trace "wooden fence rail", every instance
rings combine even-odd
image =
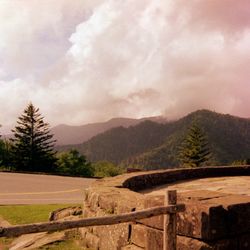
[[[76,228],[92,226],[106,225],[110,225],[128,222],[134,222],[138,220],[160,215],[164,215],[164,243],[163,241],[164,250],[176,250],[176,213],[185,211],[185,204],[176,204],[177,196],[176,191],[172,190],[167,192],[166,197],[166,205],[161,207],[155,207],[139,211],[132,212],[119,215],[101,217],[97,217],[81,219],[72,221],[61,221],[41,223],[30,224],[13,226],[2,228],[0,226],[0,237],[14,237],[19,236],[25,234],[43,232],[50,232],[69,229]]]

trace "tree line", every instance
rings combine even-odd
[[[48,123],[44,122],[44,118],[36,107],[31,102],[24,110],[22,115],[18,117],[17,123],[14,129],[12,129],[13,137],[9,140],[0,140],[0,165],[2,169],[7,169],[13,171],[56,173],[74,176],[97,177],[114,176],[123,172],[125,170],[110,162],[104,161],[93,163],[89,162],[84,155],[80,154],[77,150],[72,149],[67,152],[57,153],[55,150],[55,146],[56,140],[53,139],[53,134],[51,134]],[[193,123],[178,150],[178,158],[182,166],[187,167],[197,167],[204,166],[211,158],[211,154],[206,136],[197,123]]]
[[[73,149],[68,152],[58,153],[55,150],[55,146],[56,140],[53,139],[53,134],[51,134],[48,123],[44,122],[44,118],[36,107],[31,102],[24,110],[22,115],[18,117],[17,124],[13,130],[12,128],[13,137],[8,140],[0,139],[0,165],[2,169],[14,171],[29,172],[34,172],[57,173],[66,175],[91,177],[96,176],[96,177],[113,176],[120,173],[121,169],[116,167],[114,164],[104,161],[91,164],[84,155],[81,155],[77,150]]]

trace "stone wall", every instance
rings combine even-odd
[[[178,195],[178,203],[186,203],[186,211],[178,214],[178,233],[177,242],[179,250],[196,250],[200,249],[205,250],[237,250],[250,249],[250,196],[227,194],[218,192],[202,190],[203,191],[190,191]],[[237,176],[250,175],[250,166],[242,166],[240,167],[216,167],[193,169],[185,169],[131,173],[120,176],[98,180],[90,187],[85,192],[83,214],[84,217],[89,217],[104,216],[123,213],[140,210],[146,208],[163,205],[164,197],[160,195],[156,196],[144,195],[135,191],[155,186],[187,179],[226,176]],[[93,249],[108,250],[138,250],[142,249],[155,250],[162,250],[163,224],[163,216],[157,216],[147,219],[140,220],[135,223],[125,223],[117,225],[92,227],[79,229],[85,241],[85,245]]]

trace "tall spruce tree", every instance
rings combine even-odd
[[[39,108],[35,108],[31,102],[24,111],[24,113],[18,118],[17,122],[17,126],[12,131],[14,134],[14,138],[10,140],[13,142],[12,149],[13,159],[13,163],[16,170],[35,171],[50,172],[54,171],[55,161],[54,143],[53,136],[50,132],[49,128],[49,124],[44,122],[43,119],[44,119],[39,112]]]
[[[210,149],[209,149],[208,145],[208,141],[203,130],[199,127],[197,123],[195,121],[189,129],[186,137],[180,147],[179,152],[179,159],[181,163],[185,166],[190,167],[199,167],[206,164],[206,162],[210,159],[211,155]]]
[[[2,139],[1,138],[1,133],[0,135],[0,167],[3,163],[4,151],[4,143]],[[0,126],[1,128],[1,123]]]

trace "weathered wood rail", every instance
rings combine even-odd
[[[175,190],[167,191],[165,202],[165,206],[159,207],[155,207],[139,211],[132,212],[119,215],[100,217],[87,218],[71,221],[61,221],[51,222],[20,225],[13,226],[2,228],[0,226],[0,237],[14,237],[26,234],[44,232],[51,232],[75,228],[86,227],[91,226],[110,225],[128,222],[134,222],[138,220],[160,215],[164,215],[164,235],[163,250],[176,250],[176,213],[185,211],[185,204],[177,204],[177,194]]]

